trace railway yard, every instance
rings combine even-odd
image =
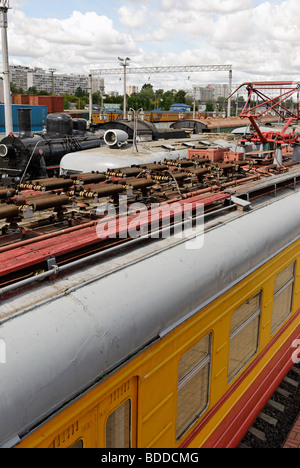
[[[200,203],[203,207],[204,229],[209,231],[222,224],[226,218],[233,219],[245,216],[252,211],[298,192],[300,185],[300,167],[298,162],[292,160],[292,154],[288,149],[283,152],[282,162],[277,162],[273,151],[260,151],[250,154],[236,153],[226,148],[213,148],[202,144],[186,150],[186,158],[171,159],[145,164],[108,169],[104,172],[95,172],[71,174],[60,177],[24,181],[17,187],[0,187],[0,233],[0,295],[6,305],[0,314],[1,325],[20,313],[21,308],[14,305],[14,297],[22,291],[29,290],[44,281],[57,282],[69,268],[73,269],[82,264],[87,266],[89,261],[105,262],[108,256],[112,258],[116,252],[126,252],[135,247],[139,248],[158,241],[151,237],[153,219],[148,218],[149,207],[157,209],[155,229],[163,236],[166,221],[174,227],[182,215],[186,202],[191,204],[193,218],[197,215],[195,207]],[[299,365],[294,365],[278,384],[240,442],[239,448],[282,448],[299,413]],[[111,231],[109,225],[109,207],[114,207],[117,220]],[[129,234],[128,225],[133,223],[138,238],[134,239]],[[99,238],[99,226],[102,222],[107,238]],[[160,209],[166,206],[174,209],[171,213]],[[120,199],[125,196],[126,206],[121,207]],[[126,214],[126,224],[121,221]],[[12,298],[12,307],[8,306]]]
[[[0,389],[0,447],[178,448],[296,448],[299,441],[300,383],[299,349],[300,285],[299,231],[300,161],[298,115],[288,115],[281,126],[262,129],[258,124],[259,112],[253,115],[244,112],[243,117],[249,117],[252,127],[240,135],[193,135],[185,129],[158,132],[152,127],[119,121],[112,129],[100,128],[91,135],[82,120],[74,133],[72,120],[57,115],[51,120],[56,131],[32,136],[27,113],[19,139],[10,134],[0,145],[1,180],[0,193],[0,359],[3,385]],[[249,103],[252,92],[271,87],[267,83],[247,84]],[[287,96],[299,88],[287,81]]]
[[[291,161],[291,154],[287,152],[281,165],[274,164],[272,152],[259,152],[247,157],[240,153],[235,153],[226,148],[213,149],[200,147],[187,150],[187,157],[183,159],[172,159],[127,167],[113,168],[101,173],[96,172],[76,174],[67,176],[25,181],[16,188],[0,187],[1,253],[20,246],[33,245],[46,238],[53,243],[55,238],[81,232],[82,246],[78,240],[77,249],[86,249],[89,244],[99,244],[99,238],[88,237],[85,244],[83,233],[93,228],[104,218],[106,222],[104,206],[109,203],[117,209],[120,198],[125,197],[128,206],[138,202],[149,208],[153,205],[158,207],[177,203],[183,207],[186,201],[203,203],[206,216],[213,217],[221,210],[227,211],[242,210],[246,211],[253,204],[278,196],[283,192],[297,190],[300,179],[299,163]],[[64,252],[59,241],[61,251],[60,255],[67,255],[68,246]],[[2,262],[2,283],[4,282],[4,263]],[[144,223],[149,224],[145,216]],[[132,217],[137,216],[138,210]]]
[[[150,5],[89,5],[95,11],[63,5],[58,18],[52,2],[40,9],[26,1],[16,7],[11,34],[15,66],[9,66],[8,33],[9,0],[0,0],[2,57],[0,165],[0,448],[97,448],[100,462],[199,462],[198,449],[213,448],[254,449],[259,448],[300,448],[300,81],[294,81],[298,65],[288,54],[296,48],[288,2],[250,2],[239,12],[234,5],[190,8],[186,1],[184,26],[177,33],[180,8],[173,2],[145,2]],[[236,80],[248,73],[258,80],[233,85],[233,65],[179,65],[195,56],[198,62],[209,57],[221,57],[227,50],[226,59],[235,58]],[[62,69],[85,72],[89,61],[112,64],[118,53],[118,68],[91,69],[89,75],[61,75]],[[176,73],[206,72],[212,84],[188,74],[181,79],[190,90],[177,89]],[[123,75],[124,95],[119,97],[119,80],[111,80],[108,96],[103,75]],[[126,76],[135,72],[149,78],[140,91]],[[134,64],[150,63],[156,55],[161,63],[177,62],[173,65],[135,68]],[[218,83],[211,73],[229,71],[228,84]],[[162,90],[157,74],[168,73],[168,91]],[[257,81],[277,73],[276,81]],[[127,449],[145,449],[137,456]]]

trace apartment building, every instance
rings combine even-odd
[[[139,92],[139,88],[136,86],[128,86],[127,89],[127,95],[130,96],[135,93],[138,93]]]
[[[80,87],[87,92],[89,88],[89,79],[87,75],[65,74],[56,73],[54,69],[46,70],[39,68],[34,68],[19,66],[10,66],[10,81],[14,83],[18,88],[22,88],[26,92],[30,87],[34,87],[39,91],[53,92],[58,95],[65,94],[75,94],[77,88]],[[93,77],[92,82],[92,93],[99,91],[103,94],[105,89],[104,84],[104,79],[100,77]]]
[[[227,84],[212,84],[214,85],[201,86],[203,87],[198,86],[194,88],[194,93],[196,100],[202,102],[213,101],[217,101],[219,97],[226,98],[227,98],[230,92],[229,89],[229,85]]]

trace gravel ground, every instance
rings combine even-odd
[[[241,443],[244,446],[251,448],[282,448],[287,437],[300,412],[300,363],[294,365],[290,372],[288,373],[287,378],[292,379],[293,382],[297,382],[299,386],[295,386],[290,382],[284,379],[278,388],[289,392],[289,396],[283,395],[277,391],[273,395],[270,399],[284,406],[284,410],[280,411],[269,404],[268,403],[262,412],[271,417],[277,420],[277,422],[275,426],[258,417],[252,426],[265,434],[265,440],[262,440],[248,431]]]

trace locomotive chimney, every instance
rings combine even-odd
[[[19,129],[19,135],[22,136],[27,136],[31,135],[31,109],[29,108],[20,108],[18,109]]]

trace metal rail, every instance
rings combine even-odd
[[[191,224],[189,219],[177,223],[156,229],[138,237],[128,240],[125,239],[122,243],[96,253],[92,254],[71,262],[64,265],[58,266],[55,258],[50,258],[49,270],[26,279],[22,280],[0,289],[0,296],[2,299],[4,295],[12,292],[18,289],[66,271],[73,268],[78,267],[107,255],[113,254],[119,251],[125,247],[127,248],[135,245],[144,240],[149,240],[153,239],[156,240],[156,233],[161,235],[166,231],[168,232],[171,228],[175,229],[179,225],[183,226]],[[193,222],[200,220],[204,220],[206,217],[227,211],[236,209],[236,205],[232,204],[218,209],[210,213],[202,213],[193,217]],[[199,232],[194,232],[191,238],[178,239],[176,244],[190,240],[199,234]],[[123,267],[118,266],[113,271]],[[0,319],[0,325],[4,322]]]

